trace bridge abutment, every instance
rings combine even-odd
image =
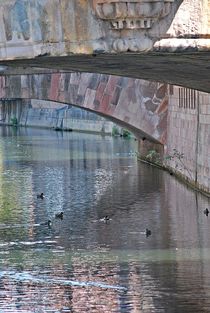
[[[192,187],[209,195],[210,193],[210,180],[209,176],[210,170],[210,113],[210,95],[206,93],[197,90],[185,88],[178,86],[171,86],[169,98],[168,107],[166,139],[163,145],[151,141],[146,138],[142,138],[139,142],[139,159],[144,160],[152,164],[159,165],[190,185]]]

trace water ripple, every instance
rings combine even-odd
[[[87,287],[96,287],[106,289],[111,289],[119,291],[127,291],[127,288],[122,286],[114,285],[110,285],[100,282],[90,282],[92,281],[86,282],[82,282],[63,279],[53,279],[46,276],[40,277],[34,276],[26,272],[20,273],[15,272],[11,271],[4,271],[0,272],[0,278],[5,278],[13,280],[17,282],[22,282],[35,284],[48,285],[70,286]]]

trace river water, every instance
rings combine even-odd
[[[150,313],[154,312],[175,313],[187,312],[191,313],[210,312],[210,218],[202,212],[210,204],[207,198],[189,189],[167,173],[142,163],[137,162],[135,154],[137,147],[137,141],[78,133],[58,132],[47,130],[6,128],[0,128],[0,313],[50,312],[99,313]],[[60,211],[64,212],[63,219],[54,217]],[[42,191],[45,195],[44,199],[36,198]],[[145,229],[151,229],[151,235],[146,236]],[[107,214],[111,218],[107,221],[102,220]],[[51,219],[51,225],[45,224]]]

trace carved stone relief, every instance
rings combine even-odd
[[[95,52],[125,52],[129,51],[138,52],[145,52],[153,49],[155,41],[159,40],[167,31],[177,6],[175,0],[91,0],[87,1],[81,0],[7,0],[5,3],[0,5],[0,25],[2,29],[0,36],[0,42],[6,42],[10,49],[6,53],[21,53],[23,46],[28,47],[24,50],[29,56],[33,50],[33,54],[42,55],[49,52],[53,54],[59,51],[84,53]],[[28,49],[37,44],[36,49]],[[13,48],[17,46],[22,48],[20,50]],[[167,15],[166,22],[163,18]],[[176,0],[179,2],[184,0]]]
[[[171,10],[171,6],[174,0],[106,0],[93,0],[94,9],[98,18],[109,21],[111,29],[119,29],[117,30],[126,29],[149,29],[155,21],[164,17],[169,14]]]
[[[171,11],[174,0],[93,0],[93,6],[96,17],[109,23],[111,30],[115,31],[119,31],[119,37],[116,39],[113,39],[112,45],[112,49],[117,52],[122,52],[131,51],[135,52],[140,51],[146,51],[151,50],[153,46],[153,42],[148,35],[148,32],[152,27],[154,23],[168,15]],[[126,30],[126,37],[120,31]],[[138,31],[138,34],[133,35],[133,31]],[[117,34],[115,34],[114,38],[116,38]]]

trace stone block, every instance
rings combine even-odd
[[[122,89],[121,87],[117,86],[116,87],[113,94],[111,101],[111,104],[117,106],[120,96]]]
[[[95,99],[100,102],[103,96],[105,88],[106,88],[106,83],[101,81],[98,86],[97,91],[96,89],[96,94]]]
[[[99,84],[100,80],[100,76],[97,74],[93,74],[92,73],[91,78],[87,87],[90,89],[92,89],[96,90]]]
[[[104,93],[108,95],[112,95],[116,87],[116,85],[119,79],[117,76],[110,76],[105,89],[104,92]]]
[[[96,91],[91,89],[87,88],[85,95],[84,104],[83,102],[83,107],[94,108],[94,102]]]
[[[72,104],[75,104],[76,102],[77,97],[78,93],[78,86],[79,88],[78,84],[71,84],[70,83],[68,92],[67,94],[69,98],[69,102]]]
[[[111,103],[111,96],[106,94],[104,94],[101,101],[100,106],[100,112],[107,113],[107,112],[109,109],[109,107]]]
[[[201,114],[199,118],[200,119],[200,123],[202,124],[206,124],[210,125],[210,115],[207,115]]]

